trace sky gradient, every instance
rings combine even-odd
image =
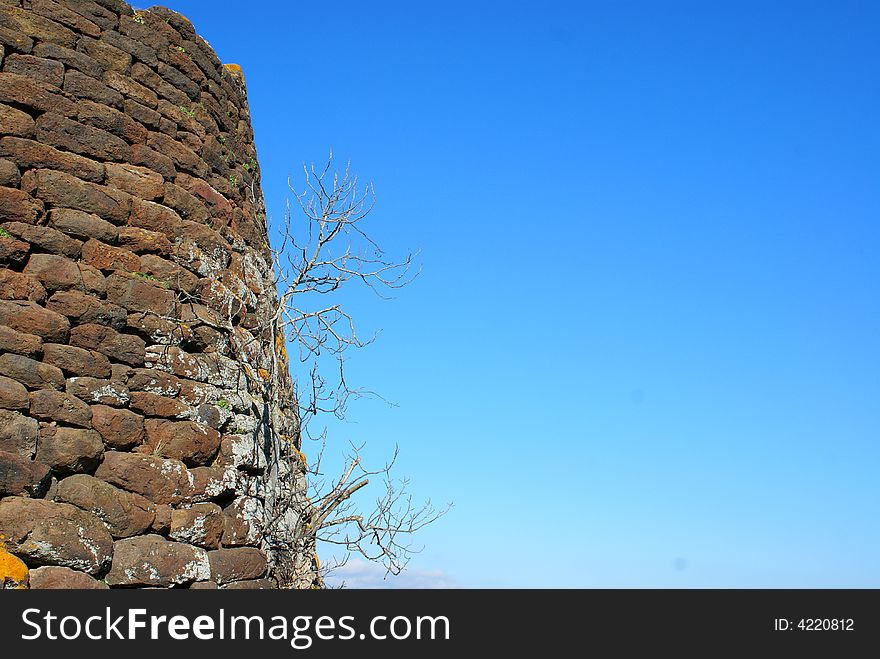
[[[393,255],[421,248],[422,276],[390,302],[358,294],[347,299],[365,333],[381,330],[378,342],[350,359],[349,378],[398,404],[363,401],[352,406],[348,423],[332,425],[330,452],[363,440],[375,465],[400,444],[399,474],[411,477],[414,495],[456,507],[418,538],[425,548],[397,585],[496,587],[880,587],[880,347],[880,258],[880,123],[880,8],[874,2],[742,2],[720,7],[704,2],[412,3],[325,3],[168,0],[227,61],[244,68],[269,215],[282,218],[289,174],[297,182],[303,161],[322,161],[329,148],[377,187],[372,234]],[[383,584],[375,570],[355,564],[345,573],[351,585]]]

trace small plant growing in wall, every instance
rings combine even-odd
[[[143,17],[139,12],[135,12],[133,18],[134,21],[138,24],[139,24],[143,25],[145,22]]]

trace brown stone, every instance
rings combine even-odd
[[[104,82],[110,87],[127,97],[149,108],[154,108],[157,106],[158,98],[155,92],[142,85],[130,77],[122,75],[114,71],[106,71],[103,76]]]
[[[4,60],[3,71],[27,76],[38,81],[59,87],[63,84],[64,65],[60,62],[31,55],[11,54]]]
[[[82,247],[82,243],[51,227],[39,226],[18,222],[7,222],[1,226],[7,232],[41,250],[74,259],[79,257]]]
[[[50,43],[40,43],[33,50],[33,54],[41,57],[59,61],[59,62],[78,70],[87,75],[94,78],[100,78],[102,74],[102,67],[97,61],[90,57],[77,51]]]
[[[4,268],[0,270],[0,299],[19,301],[29,301],[41,303],[46,299],[47,294],[44,287],[33,277]]]
[[[107,184],[127,192],[136,197],[147,200],[156,200],[161,198],[163,194],[164,180],[161,175],[146,168],[128,164],[121,164],[107,163],[106,169]]]
[[[83,283],[79,268],[75,262],[67,258],[53,254],[36,253],[31,255],[24,269],[25,274],[32,276],[42,284],[49,294],[62,290],[74,288],[83,288]]]
[[[220,374],[219,361],[220,357],[216,355],[203,354],[193,355],[175,346],[150,346],[145,355],[145,359],[149,366],[156,365],[182,378],[205,382],[216,381]]]
[[[146,143],[147,130],[138,122],[124,113],[105,105],[82,99],[79,104],[79,120],[83,123],[109,132],[130,143]]]
[[[36,449],[39,430],[39,424],[36,420],[25,416],[17,412],[0,409],[0,450],[16,454],[28,460],[34,457]]]
[[[67,0],[61,0],[60,3],[53,0],[30,0],[30,8],[33,13],[48,18],[72,29],[76,32],[96,37],[100,34],[100,29],[97,25],[80,14],[63,5]]]
[[[111,374],[111,364],[105,355],[69,345],[46,343],[43,347],[43,361],[58,367],[69,375],[76,376],[86,376],[96,378],[109,378]]]
[[[15,380],[4,376],[0,376],[0,408],[11,410],[20,410],[27,411],[29,407],[29,401],[27,391],[23,385]]]
[[[151,528],[155,518],[155,505],[140,495],[124,491],[92,476],[81,474],[66,477],[59,482],[54,490],[54,500],[71,504],[94,514],[103,521],[114,538],[123,538],[141,534]]]
[[[153,26],[153,20],[152,12],[146,15],[140,14],[141,22],[135,21],[131,16],[121,15],[119,19],[119,24],[118,31],[138,41],[147,45],[155,50],[166,49],[169,44],[167,37],[158,29]]]
[[[104,33],[102,37],[103,40],[111,44],[119,49],[129,53],[142,62],[150,66],[155,66],[158,62],[155,50],[141,42],[114,31]]]
[[[154,586],[165,587],[197,581],[205,581],[211,578],[209,561],[205,550],[181,543],[169,541],[157,535],[146,535],[119,540],[114,544],[112,566],[105,579],[109,586]]]
[[[162,233],[173,239],[183,225],[183,221],[176,212],[165,206],[156,203],[135,198],[132,203],[131,225]]]
[[[15,108],[0,104],[0,126],[2,126],[2,132],[8,135],[23,137],[33,137],[35,130],[35,122],[28,114]]]
[[[49,145],[101,160],[130,160],[131,155],[130,148],[125,141],[109,132],[95,127],[83,124],[54,113],[46,113],[36,120],[36,134],[38,140]]]
[[[93,296],[76,291],[60,291],[53,294],[47,303],[46,308],[75,320],[81,324],[90,323],[109,326],[117,330],[124,329],[127,312],[121,307]],[[104,377],[102,374],[94,377]]]
[[[109,565],[113,551],[113,539],[100,520],[94,515],[69,504],[51,502],[46,500],[17,497],[8,497],[0,501],[0,534],[4,535],[7,548],[22,557],[30,565],[57,565],[95,574],[102,572]]]
[[[5,236],[0,235],[0,264],[8,267],[11,263],[17,265],[22,263],[27,256],[29,249],[29,243]]]
[[[117,409],[103,405],[92,405],[92,426],[102,437],[108,448],[123,451],[129,450],[142,444],[145,438],[144,421],[141,416],[125,409]]]
[[[198,176],[207,176],[209,172],[207,165],[193,150],[163,133],[157,132],[150,132],[147,139],[147,146],[170,157],[177,167]]]
[[[262,551],[256,548],[242,547],[243,548],[220,549],[207,552],[210,563],[212,579],[221,584],[237,581],[257,579],[263,576],[266,570],[267,564],[266,558]]]
[[[115,274],[108,277],[107,286],[107,296],[110,301],[125,308],[130,312],[134,311],[149,312],[163,316],[173,316],[176,299],[174,292],[163,287],[150,280],[139,277],[127,277],[121,274]]]
[[[140,256],[141,266],[141,271],[154,277],[173,290],[182,291],[192,294],[198,289],[199,279],[194,274],[178,265],[157,255],[145,254]]]
[[[128,491],[142,495],[154,503],[178,505],[191,502],[193,486],[190,480],[189,472],[183,464],[176,460],[167,460],[157,457],[140,454],[111,451],[104,454],[104,460],[95,473],[96,477]]]
[[[163,203],[177,211],[184,218],[188,220],[203,223],[209,220],[210,214],[204,201],[199,199],[180,186],[166,181],[164,192]]]
[[[48,310],[32,302],[13,302],[0,300],[0,325],[4,325],[20,332],[36,335],[47,341],[56,342],[65,342],[68,336],[70,325],[64,316]]]
[[[185,105],[190,102],[188,96],[174,87],[143,63],[138,62],[133,64],[131,71],[131,77],[136,81],[178,105]]]
[[[76,590],[99,589],[108,589],[106,584],[83,572],[60,566],[44,566],[30,570],[30,590],[53,589]]]
[[[33,335],[16,331],[4,325],[0,325],[0,353],[9,352],[32,357],[37,355],[41,352],[42,346],[42,341],[40,337]]]
[[[161,535],[166,535],[170,532],[171,519],[173,510],[171,506],[167,504],[155,504],[156,515],[153,523],[150,529],[151,532]]]
[[[64,381],[63,373],[57,367],[39,362],[21,355],[8,352],[0,355],[0,373],[33,389],[62,389]]]
[[[76,106],[74,102],[65,97],[57,87],[14,73],[2,72],[0,76],[0,103],[19,105],[29,107],[40,112],[52,112],[72,117],[76,115]],[[71,74],[77,72],[68,72],[67,77]]]
[[[82,273],[86,293],[100,297],[106,295],[106,280],[99,270],[90,265],[80,261],[78,264]]]
[[[91,410],[88,405],[74,396],[66,393],[53,390],[42,389],[30,393],[30,415],[39,419],[63,423],[82,428],[91,428]]]
[[[7,221],[16,221],[34,224],[43,212],[43,202],[32,197],[24,191],[12,188],[0,187],[0,220]],[[10,239],[3,238],[4,243]],[[8,138],[2,138],[1,143]]]
[[[201,502],[220,499],[233,495],[238,484],[236,470],[228,470],[217,467],[196,467],[189,470],[192,480],[192,501]]]
[[[216,453],[220,443],[220,436],[217,431],[200,425],[190,421],[167,421],[163,419],[147,419],[145,422],[146,440],[145,448],[150,447],[155,455],[180,460],[188,466],[206,465]]]
[[[135,369],[133,369],[128,366],[121,364],[111,364],[112,371],[111,380],[125,385],[133,373]]]
[[[0,48],[7,47],[25,53],[31,53],[33,48],[33,39],[30,38],[16,30],[0,26]]]
[[[104,174],[103,164],[73,153],[56,149],[52,146],[28,139],[8,136],[0,139],[0,155],[13,159],[22,169],[41,168],[63,171],[84,180],[99,183],[103,180]]]
[[[37,460],[46,464],[56,473],[86,473],[94,471],[101,459],[103,452],[103,443],[99,434],[91,429],[50,426],[43,427],[40,431],[36,455]]]
[[[155,129],[159,129],[162,123],[162,115],[156,111],[131,99],[127,98],[124,102],[124,112],[134,120],[141,123],[144,127]]]
[[[144,364],[145,345],[144,341],[138,337],[119,333],[108,327],[92,324],[84,324],[73,328],[70,333],[70,344],[79,347],[89,350],[95,350],[117,361],[134,366],[139,366]]]
[[[205,181],[185,174],[179,174],[175,181],[191,194],[202,201],[208,209],[211,217],[219,221],[223,224],[227,224],[232,218],[233,205],[225,197]]]
[[[170,532],[170,539],[210,549],[215,549],[219,547],[224,527],[223,510],[214,503],[197,503],[186,509],[173,510],[171,519]]]
[[[48,169],[39,169],[27,172],[22,178],[22,186],[35,192],[40,199],[54,206],[70,208],[96,214],[102,218],[119,223],[128,220],[130,205],[130,196],[123,192],[106,186],[101,186],[81,180],[62,172]]]
[[[263,506],[256,497],[240,496],[231,504],[224,508],[224,532],[222,538],[222,544],[226,547],[232,547],[256,544],[259,540],[263,516]]]
[[[152,417],[160,417],[170,419],[182,419],[191,413],[191,409],[183,403],[175,399],[143,391],[135,391],[131,393],[131,399],[129,407],[133,410],[145,416]]]
[[[188,106],[177,106],[164,99],[160,99],[157,106],[157,111],[180,127],[182,131],[197,133],[199,138],[204,138],[205,134],[205,129],[186,113],[194,111]],[[178,133],[177,140],[181,139],[181,133]]]
[[[168,82],[176,88],[182,91],[192,100],[198,100],[200,93],[200,86],[195,82],[185,75],[178,69],[164,62],[159,62],[157,70],[160,75]]]
[[[173,246],[164,234],[137,227],[122,227],[119,231],[118,239],[119,245],[128,249],[140,255],[147,253],[156,254],[167,256],[173,252]]]
[[[186,258],[194,270],[204,277],[213,273],[226,268],[230,261],[230,247],[220,233],[206,226],[194,222],[184,221],[181,232],[182,238],[178,252]]]
[[[188,589],[209,590],[215,590],[220,589],[216,582],[210,581],[204,581],[202,582],[195,582],[190,585]]]
[[[180,392],[180,384],[177,378],[172,375],[156,369],[133,369],[133,372],[127,383],[131,391],[144,391],[163,396],[174,397]]]
[[[68,378],[66,384],[65,391],[69,394],[73,395],[87,403],[116,406],[126,406],[130,397],[129,391],[126,385],[109,379],[102,379],[93,377],[83,376]]]
[[[79,99],[86,99],[110,106],[122,108],[124,99],[120,93],[95,79],[91,77],[74,70],[67,70],[63,87],[64,91]]]
[[[49,210],[48,216],[50,225],[67,234],[83,240],[91,238],[110,244],[115,243],[118,230],[116,226],[100,218],[96,215],[77,210],[61,208]]]
[[[109,272],[116,270],[135,272],[139,271],[140,265],[139,257],[129,250],[104,244],[91,238],[83,245],[82,258],[84,262],[100,270]]]
[[[132,58],[130,54],[112,45],[103,39],[99,40],[93,39],[86,37],[81,37],[77,46],[77,50],[85,53],[100,63],[107,69],[115,71],[122,74],[127,74],[130,70]]]
[[[99,26],[105,30],[116,30],[119,21],[118,12],[130,11],[130,7],[120,0],[114,2],[107,0],[97,2],[90,0],[58,0],[69,8]],[[37,6],[37,2],[32,2],[33,6]]]
[[[142,144],[132,144],[132,164],[144,166],[163,175],[166,178],[174,178],[176,171],[173,161],[168,157]]]
[[[39,497],[48,489],[50,478],[50,473],[47,465],[24,458],[20,454],[0,450],[0,497],[7,496],[30,496]]]
[[[4,159],[0,159],[0,187],[18,188],[20,181],[20,175],[18,167],[15,163],[10,160]]]

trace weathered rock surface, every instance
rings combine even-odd
[[[4,536],[7,549],[20,556],[30,565],[56,565],[95,574],[102,572],[109,565],[113,552],[113,541],[108,531],[97,517],[72,505],[19,497],[8,497],[0,500],[0,533]]]
[[[106,577],[106,583],[111,586],[154,586],[165,587],[197,581],[208,581],[211,577],[211,569],[206,550],[186,544],[169,541],[157,535],[145,535],[117,541],[114,546],[112,567]]]
[[[218,505],[211,503],[198,503],[187,509],[179,509],[172,512],[170,528],[170,537],[175,540],[214,550],[219,547],[224,528],[224,517],[222,509]]]
[[[99,434],[91,429],[65,427],[50,425],[40,429],[36,459],[46,464],[55,472],[60,474],[92,472],[99,462],[103,453],[103,443]]]
[[[194,484],[191,475],[183,463],[176,460],[169,460],[147,455],[109,451],[95,473],[96,477],[123,489],[141,495],[157,504],[178,504],[191,502]]]
[[[83,572],[65,567],[55,566],[44,566],[30,570],[30,588],[35,590],[44,589],[108,589],[106,584]]]
[[[258,579],[264,575],[267,565],[265,554],[257,548],[243,547],[241,548],[212,550],[207,553],[211,568],[211,576],[219,585],[235,581]]]
[[[124,538],[143,533],[152,526],[155,519],[155,505],[143,497],[120,489],[92,476],[82,474],[67,477],[60,481],[54,491],[54,500],[72,504],[95,515],[104,522],[113,537]]]
[[[287,531],[304,507],[305,471],[295,451],[299,446],[297,407],[280,329],[272,320],[278,302],[245,85],[239,68],[226,68],[184,17],[162,8],[135,11],[123,0],[0,0],[0,532],[8,534],[9,561],[0,565],[0,580],[8,581],[3,565],[16,572],[12,583],[38,588],[105,587],[102,576],[114,587],[274,588],[277,574],[288,575],[286,586],[308,587],[314,584],[311,540],[290,543]]]
[[[0,451],[0,497],[9,495],[34,496],[40,496],[48,489],[50,474],[48,466],[42,463],[23,458],[20,454]]]

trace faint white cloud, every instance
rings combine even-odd
[[[462,587],[450,577],[440,570],[405,569],[400,575],[386,574],[385,568],[380,565],[360,559],[352,559],[345,565],[333,571],[326,579],[327,583],[330,587],[338,587],[344,584],[344,588],[359,589],[373,588],[390,589],[446,589]]]

